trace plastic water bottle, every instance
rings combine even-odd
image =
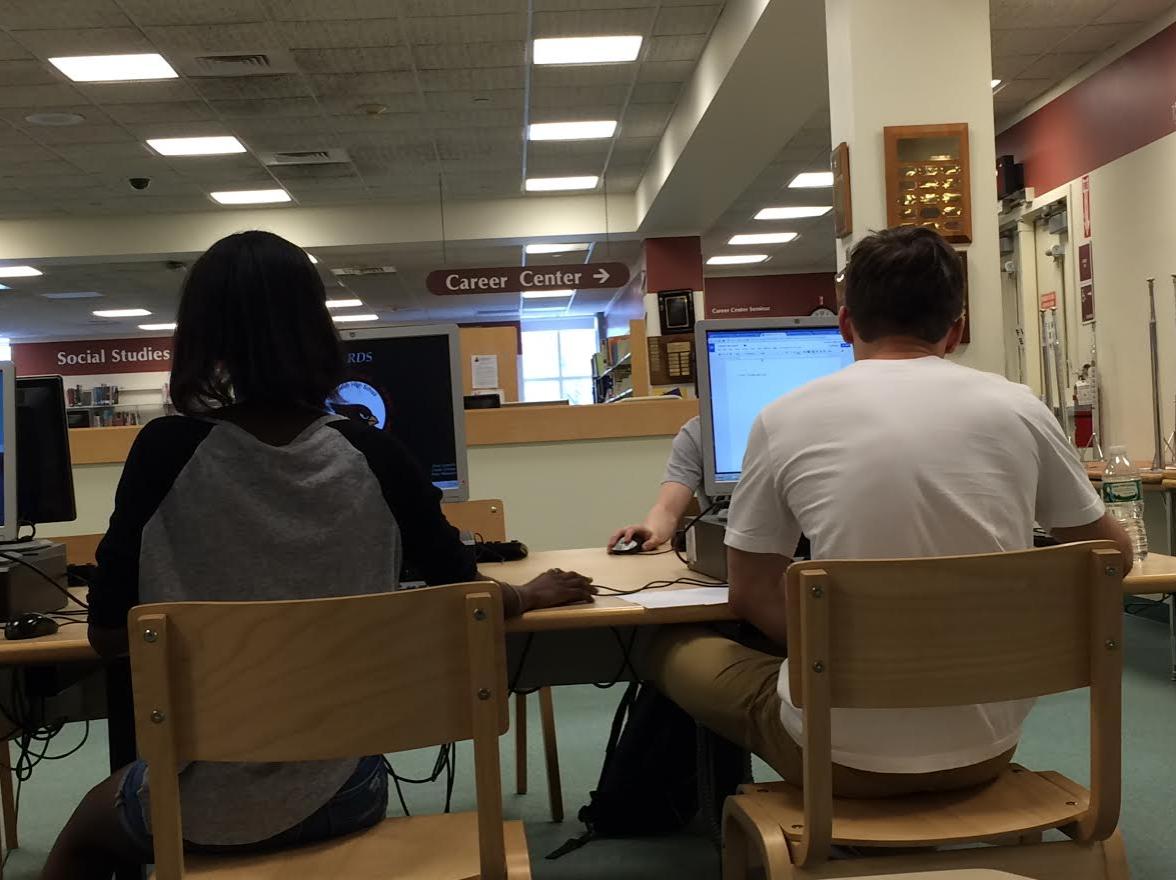
[[[1122,445],[1109,447],[1110,457],[1105,466],[1102,482],[1102,495],[1108,512],[1123,525],[1129,537],[1136,559],[1143,559],[1148,554],[1148,542],[1143,517],[1144,503],[1140,473],[1127,456],[1126,448]]]

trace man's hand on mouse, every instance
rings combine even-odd
[[[580,602],[591,601],[598,590],[592,584],[592,579],[575,572],[566,572],[559,569],[551,569],[518,588],[522,604],[522,612],[543,608]]]
[[[607,545],[608,553],[614,553],[613,549],[619,542],[638,541],[641,545],[641,551],[649,551],[654,550],[670,539],[671,534],[663,535],[656,533],[644,525],[631,525],[617,531],[610,539]]]

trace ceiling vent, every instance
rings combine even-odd
[[[346,150],[338,148],[333,149],[259,152],[258,155],[263,163],[268,166],[315,165],[349,163],[350,157]]]
[[[255,52],[203,54],[169,58],[180,72],[189,77],[231,77],[268,76],[297,73],[292,54],[285,48]]]
[[[331,270],[334,275],[341,276],[369,276],[388,275],[395,274],[397,270],[392,266],[371,266],[369,267],[354,267],[336,268]]]

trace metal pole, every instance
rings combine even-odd
[[[1147,279],[1149,299],[1149,333],[1153,399],[1154,454],[1152,465],[1152,469],[1157,471],[1164,470],[1164,442],[1162,430],[1162,421],[1159,380],[1158,344],[1154,288],[1154,278]]]

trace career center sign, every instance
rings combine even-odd
[[[71,376],[142,372],[170,372],[172,365],[172,337],[140,337],[136,338],[40,343],[16,343],[11,346],[18,375],[59,375]]]
[[[538,291],[618,288],[627,283],[630,277],[627,265],[620,263],[583,263],[578,264],[513,267],[438,269],[429,274],[426,281],[429,291],[436,295],[515,293]]]

